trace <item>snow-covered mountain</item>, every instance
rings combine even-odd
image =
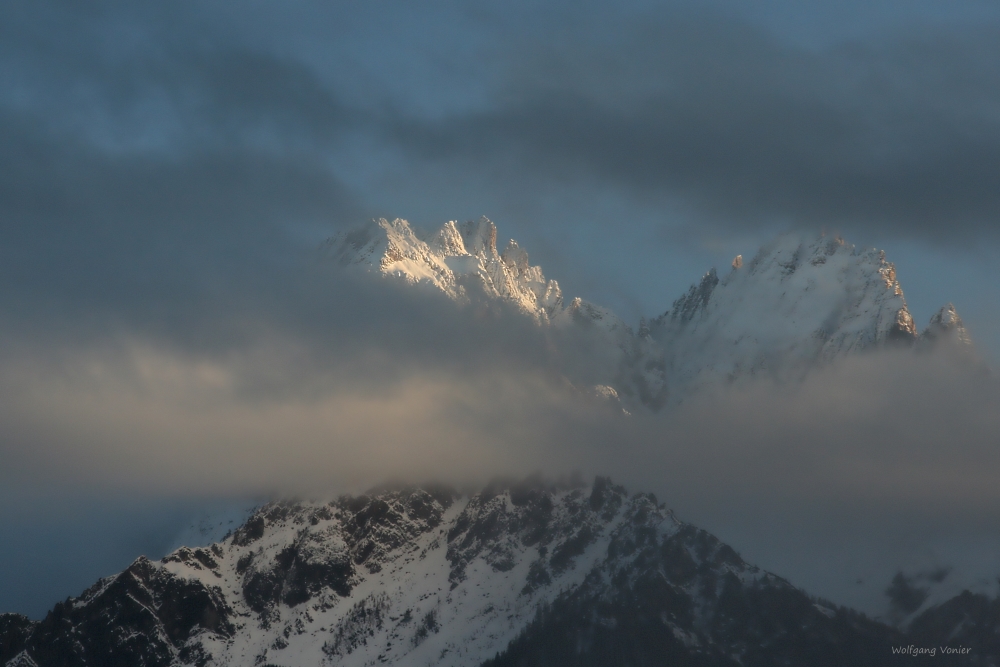
[[[494,484],[469,497],[446,488],[394,488],[322,502],[273,502],[258,509],[244,524],[221,541],[204,548],[180,548],[156,563],[141,557],[120,574],[99,581],[79,597],[60,602],[40,623],[12,614],[0,615],[0,664],[6,667],[108,665],[131,667],[279,665],[287,667],[331,665],[741,665],[888,665],[904,660],[891,651],[912,641],[903,632],[807,595],[779,577],[746,563],[735,551],[706,532],[679,520],[650,494],[632,494],[602,477],[589,484],[530,481]],[[996,601],[965,594],[922,614],[912,622],[921,629],[921,644],[973,645],[981,661],[960,664],[991,664],[1000,654],[988,631]]]
[[[798,374],[840,356],[885,345],[941,342],[971,348],[969,336],[950,303],[933,317],[927,329],[919,335],[893,268],[882,251],[856,248],[837,236],[785,234],[763,247],[748,263],[740,255],[722,277],[712,268],[662,315],[643,319],[635,332],[611,311],[578,298],[565,301],[557,281],[545,279],[540,267],[529,265],[528,255],[513,239],[498,253],[496,225],[485,218],[460,224],[452,221],[432,232],[421,235],[404,220],[378,220],[327,240],[324,253],[342,263],[416,284],[430,284],[461,302],[473,292],[512,303],[543,326],[596,331],[619,361],[599,385],[611,388],[628,403],[659,409],[705,387],[766,374]]]
[[[486,219],[459,225],[452,220],[429,236],[419,235],[406,220],[372,220],[365,226],[336,236],[326,242],[328,253],[346,265],[356,265],[401,278],[413,283],[425,282],[437,287],[453,298],[460,299],[466,295],[466,284],[475,279],[488,294],[513,301],[525,311],[543,319],[562,303],[561,291],[556,281],[546,281],[539,267],[527,266],[527,256],[512,242],[503,257],[496,250],[496,227]]]
[[[714,269],[673,304],[671,309],[648,324],[648,334],[664,351],[666,372],[672,387],[682,392],[693,385],[806,367],[845,354],[897,341],[911,344],[918,336],[893,267],[880,250],[858,250],[838,238],[822,236],[811,239],[788,233],[762,248],[751,261],[744,263],[740,257],[721,279]]]

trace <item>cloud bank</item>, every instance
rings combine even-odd
[[[139,498],[205,498],[289,495],[326,496],[395,480],[477,486],[496,476],[606,474],[636,490],[653,490],[683,518],[721,534],[749,558],[828,598],[878,611],[884,587],[898,568],[953,567],[957,577],[998,567],[994,525],[1000,517],[1000,495],[997,491],[1000,384],[987,371],[944,353],[885,350],[851,357],[815,371],[799,385],[758,380],[704,393],[662,413],[626,416],[568,383],[544,330],[515,313],[461,309],[429,293],[406,294],[412,309],[390,307],[399,286],[375,279],[365,300],[340,301],[325,324],[298,330],[258,321],[245,328],[239,341],[208,353],[132,334],[101,345],[64,339],[60,347],[21,340],[3,360],[0,384],[7,399],[0,408],[4,487]],[[864,576],[870,583],[863,591],[844,588]]]
[[[845,359],[811,373],[802,383],[779,384],[763,379],[696,396],[662,413],[624,416],[615,408],[600,409],[566,379],[544,330],[510,312],[458,328],[455,320],[474,313],[457,309],[451,318],[435,319],[432,308],[411,319],[411,312],[385,312],[383,300],[337,309],[350,326],[303,333],[253,324],[239,343],[208,354],[128,336],[100,346],[65,340],[61,351],[21,340],[5,358],[0,376],[8,399],[2,409],[6,483],[32,476],[53,482],[165,491],[251,493],[273,489],[295,491],[372,484],[391,477],[479,482],[493,474],[608,473],[637,484],[671,489],[670,495],[729,506],[751,496],[767,502],[864,500],[949,507],[991,507],[998,497],[993,482],[1000,460],[994,445],[1000,426],[995,410],[1000,388],[988,371],[941,353],[884,350]]]
[[[995,232],[1000,203],[996,179],[1000,123],[995,111],[1000,91],[997,26],[986,24],[973,29],[901,31],[877,43],[856,41],[817,51],[791,44],[749,24],[663,10],[633,23],[613,24],[604,31],[578,31],[520,49],[489,108],[449,116],[437,122],[401,121],[395,137],[421,155],[442,160],[453,158],[508,164],[513,179],[515,170],[527,165],[525,181],[614,183],[641,196],[682,201],[694,219],[729,226],[759,226],[770,222],[861,229],[873,226],[891,234],[957,241]]]

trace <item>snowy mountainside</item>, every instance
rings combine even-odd
[[[204,548],[181,548],[156,563],[142,557],[120,574],[101,580],[77,598],[59,604],[40,622],[0,613],[0,665],[159,667],[187,665],[497,665],[590,664],[807,665],[894,665],[891,647],[913,641],[904,632],[803,593],[784,580],[744,562],[736,552],[706,532],[679,520],[650,494],[631,494],[602,477],[590,485],[545,483],[537,480],[492,485],[468,498],[445,488],[398,488],[321,502],[272,502],[260,508],[227,539]],[[1000,657],[989,645],[988,619],[996,601],[961,595],[913,620],[945,643],[959,631],[979,648],[981,657]],[[965,623],[965,609],[975,612],[976,626]]]
[[[682,525],[649,496],[630,497],[620,488],[600,479],[592,488],[557,488],[533,483],[489,488],[469,499],[446,489],[403,489],[321,502],[272,503],[262,507],[228,538],[207,548],[180,548],[155,564],[142,557],[121,574],[101,581],[78,598],[61,605],[32,629],[16,659],[44,664],[85,664],[111,658],[127,665],[217,664],[350,665],[387,664],[425,665],[475,665],[503,650],[532,617],[538,605],[551,600],[560,590],[575,587],[605,554],[611,541],[641,510],[644,524],[667,535]],[[136,628],[130,617],[150,613]],[[82,633],[91,639],[82,643],[74,637]],[[142,641],[133,641],[136,632],[143,633]]]

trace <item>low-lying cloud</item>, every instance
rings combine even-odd
[[[335,489],[394,478],[482,481],[494,474],[564,473],[609,474],[644,488],[660,488],[693,506],[718,507],[749,502],[765,504],[860,502],[935,507],[936,511],[1000,509],[994,478],[1000,470],[998,384],[981,366],[943,353],[888,350],[856,355],[815,371],[800,383],[744,382],[696,396],[658,414],[599,409],[563,376],[567,354],[544,328],[513,312],[479,313],[474,305],[462,308],[432,294],[409,294],[411,309],[391,310],[399,285],[375,278],[364,298],[343,299],[309,326],[298,329],[265,320],[246,322],[238,337],[216,350],[194,350],[122,332],[102,344],[11,339],[0,376],[6,399],[2,408],[4,477],[168,492],[241,493]]]
[[[440,481],[466,487],[500,476],[606,474],[636,490],[653,490],[684,518],[715,531],[756,561],[829,598],[871,607],[879,603],[890,576],[899,568],[956,567],[956,580],[972,569],[991,568],[988,525],[1000,518],[998,382],[986,369],[960,354],[890,349],[854,355],[813,371],[801,382],[781,383],[763,378],[705,392],[657,414],[636,408],[630,417],[569,383],[566,358],[578,351],[520,313],[474,303],[460,306],[429,290],[329,267],[302,275],[332,279],[325,289],[291,292],[281,306],[256,310],[256,317],[200,321],[195,331],[228,332],[211,346],[196,346],[123,328],[109,330],[101,342],[51,334],[26,338],[13,330],[0,368],[2,485],[152,498],[247,497],[352,493],[387,480]],[[862,595],[843,588],[862,574],[873,582]],[[975,564],[955,562],[973,552],[957,545],[978,543]],[[813,567],[825,557],[836,566]]]

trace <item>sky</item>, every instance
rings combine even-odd
[[[570,294],[610,307],[630,323],[661,313],[710,267],[724,267],[787,229],[842,234],[851,244],[885,249],[920,328],[945,303],[954,302],[986,363],[1000,361],[1000,228],[1000,9],[992,2],[690,2],[298,3],[11,2],[0,5],[0,382],[0,609],[40,616],[52,603],[127,565],[139,553],[162,553],[199,504],[289,490],[353,490],[392,474],[484,480],[489,474],[617,470],[629,486],[654,488],[668,503],[768,566],[832,597],[862,570],[883,581],[908,563],[992,558],[997,501],[986,483],[963,485],[962,476],[1000,472],[989,445],[998,441],[993,383],[928,361],[880,360],[813,379],[790,421],[786,389],[770,387],[722,398],[722,420],[706,433],[696,405],[669,423],[641,418],[627,425],[580,411],[556,380],[543,336],[515,318],[472,321],[443,298],[350,279],[316,261],[320,241],[375,216],[401,217],[424,226],[488,215]],[[829,558],[828,581],[809,574],[800,563]],[[745,455],[769,464],[744,485]],[[852,551],[833,548],[850,532],[863,536]],[[826,481],[803,489],[808,474]]]

